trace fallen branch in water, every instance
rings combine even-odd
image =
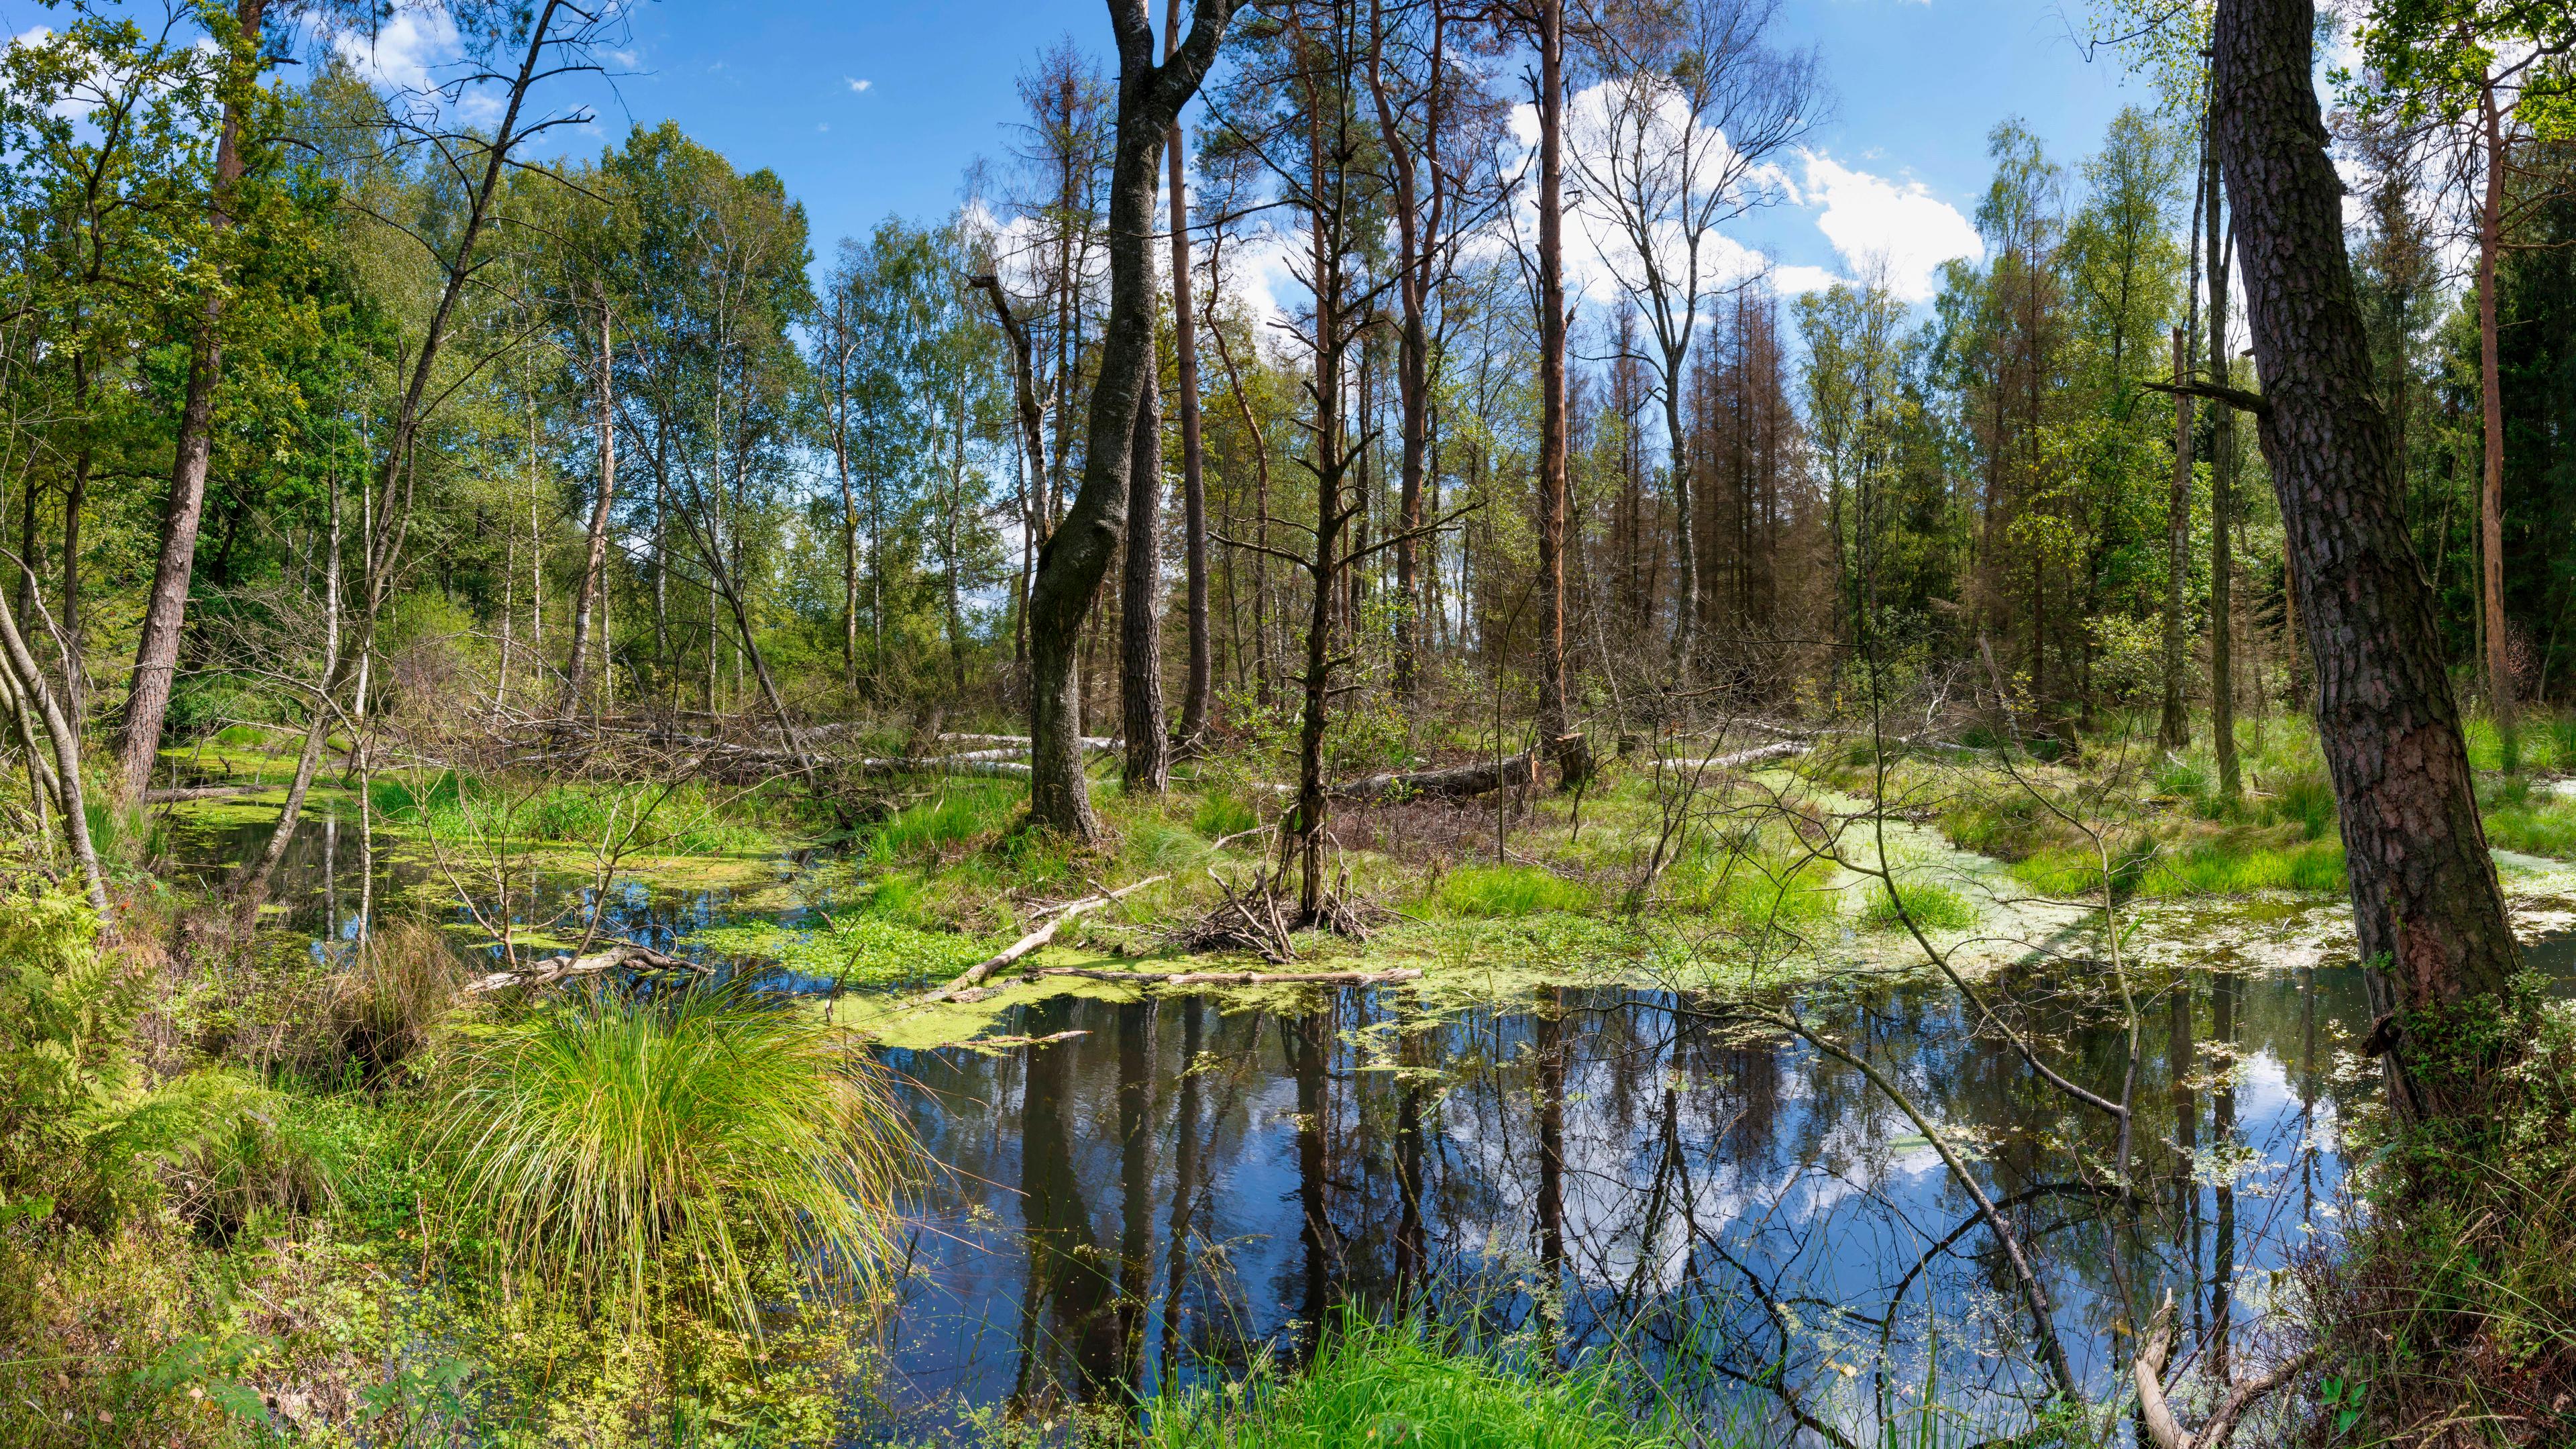
[[[1010,1048],[1052,1045],[1085,1037],[1090,1033],[1083,1029],[1071,1029],[1043,1036],[1013,1035],[975,1038],[937,1043],[929,1049],[936,1050],[959,1048],[990,1052]]]
[[[951,1001],[964,991],[976,986],[998,969],[1022,958],[1048,943],[1063,925],[1084,912],[1115,901],[1124,896],[1169,878],[1158,874],[1119,889],[1077,899],[1057,909],[1052,919],[987,960],[969,968],[944,987],[921,998],[924,1004]]]
[[[635,967],[656,971],[684,971],[705,976],[712,968],[630,942],[617,942],[604,951],[578,957],[561,954],[530,963],[526,967],[489,974],[465,986],[465,993],[474,994],[518,987],[544,986],[574,976],[591,975],[621,967]]]
[[[1378,971],[1279,972],[1219,971],[1155,973],[1096,968],[1058,967],[1037,969],[1027,973],[1030,977],[1071,976],[1116,983],[1171,986],[1323,985],[1352,986],[1387,984],[1417,979],[1424,973],[1418,968],[1400,968]]]
[[[2152,1320],[2145,1344],[2133,1365],[2140,1416],[2156,1449],[2227,1449],[2239,1420],[2255,1402],[2289,1382],[2311,1363],[2318,1352],[2314,1347],[2281,1363],[2266,1374],[2230,1387],[2227,1397],[2198,1436],[2183,1429],[2173,1415],[2163,1392],[2161,1377],[2173,1333],[2174,1304],[2170,1288]]]

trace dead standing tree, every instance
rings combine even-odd
[[[1691,0],[1679,5],[1613,0],[1585,36],[1592,66],[1603,79],[1575,120],[1572,159],[1584,193],[1580,206],[1609,223],[1617,242],[1601,258],[1622,290],[1637,301],[1650,330],[1668,445],[1678,583],[1671,657],[1686,675],[1694,666],[1703,595],[1688,441],[1681,413],[1689,356],[1703,309],[1712,298],[1754,279],[1720,277],[1707,249],[1721,226],[1781,195],[1767,180],[1774,160],[1804,139],[1821,118],[1825,100],[1815,51],[1780,51],[1769,40],[1778,0]]]
[[[1153,329],[1156,278],[1152,255],[1155,183],[1166,132],[1208,71],[1237,0],[1195,0],[1190,34],[1168,62],[1157,65],[1146,0],[1108,0],[1120,62],[1109,206],[1110,309],[1089,413],[1082,482],[1064,518],[1041,552],[1028,609],[1031,659],[1031,820],[1085,841],[1099,834],[1081,765],[1078,645],[1108,567],[1125,532],[1133,441],[1154,368]]]

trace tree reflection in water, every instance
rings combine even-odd
[[[1264,1349],[1302,1357],[1345,1301],[1377,1313],[1407,1304],[1484,1335],[1527,1331],[1565,1357],[1618,1340],[1731,1409],[1871,1440],[1935,1366],[1943,1400],[1998,1429],[2019,1426],[2043,1389],[2002,1256],[1925,1140],[1857,1075],[1791,1040],[1746,1036],[1669,993],[1549,989],[1520,1009],[1477,1008],[1424,1019],[1394,990],[1318,994],[1291,1009],[1062,998],[1026,1008],[1002,1032],[1081,1037],[1004,1054],[890,1052],[927,1148],[954,1169],[928,1208],[932,1231],[898,1325],[897,1360],[909,1404],[1110,1402],[1242,1366]],[[2169,982],[2165,1042],[2146,1037],[2140,1099],[2172,1101],[2171,1131],[2137,1130],[2138,1180],[2170,1185],[2122,1205],[2112,1185],[2113,1127],[2037,1087],[2004,1045],[1972,1035],[1947,989],[1923,982],[1817,994],[1799,1005],[1810,1021],[1890,1070],[1960,1148],[2037,1260],[2076,1371],[2094,1391],[2110,1390],[2127,1308],[2170,1289],[2198,1315],[2200,1359],[2217,1364],[2256,1321],[2273,1272],[2332,1231],[2334,1127],[2350,1088],[2323,1071],[2318,1052],[2364,1011],[2357,971],[2318,969]],[[2033,1019],[2096,1086],[2117,1090],[2124,1029],[2071,1007]]]

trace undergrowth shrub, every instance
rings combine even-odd
[[[810,1016],[742,990],[693,990],[655,1001],[606,990],[539,1006],[515,1021],[459,1023],[443,1064],[447,1084],[435,1111],[434,1144],[451,1177],[450,1205],[500,1259],[549,1286],[617,1304],[639,1319],[666,1286],[700,1284],[710,1307],[749,1327],[758,1321],[760,1265],[780,1259],[797,1263],[820,1291],[855,1287],[882,1258],[908,1160],[903,1125],[873,1067],[846,1037]]]
[[[2514,1047],[2484,1110],[2463,1121],[2366,1125],[2353,1145],[2353,1159],[2374,1164],[2360,1190],[2367,1204],[2338,1259],[2315,1261],[2305,1274],[2307,1316],[2323,1350],[2317,1378],[2337,1383],[2336,1401],[2311,1421],[2307,1443],[2479,1443],[2549,1445],[2576,1443],[2576,1266],[2566,1247],[2576,1239],[2576,1004],[2542,1001],[2538,980],[2525,977],[2520,1002],[2497,1025]],[[2495,1426],[2494,1436],[2445,1437],[2444,1426]]]
[[[151,1081],[134,1054],[134,1031],[153,994],[153,974],[120,951],[100,947],[97,918],[86,899],[50,882],[18,882],[0,905],[0,1212],[13,1218],[52,1219],[95,1232],[107,1232],[161,1198],[164,1169],[176,1180],[183,1210],[214,1227],[237,1222],[265,1198],[239,1170],[250,1156],[272,1155],[286,1164],[292,1187],[311,1181],[296,1144],[281,1139],[274,1127],[276,1095],[232,1068],[204,1068],[158,1083]]]

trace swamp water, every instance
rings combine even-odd
[[[908,1225],[885,1404],[907,1436],[1001,1406],[1047,1415],[1237,1373],[1264,1354],[1293,1361],[1339,1311],[1408,1304],[1523,1354],[1570,1356],[1615,1340],[1757,1442],[1882,1441],[1965,1444],[2022,1427],[2044,1387],[2016,1279],[1929,1139],[1858,1072],[1792,1037],[1749,1034],[1674,991],[1562,987],[1469,1007],[1425,1012],[1401,986],[1262,998],[1157,997],[1107,987],[1009,1008],[987,1031],[996,1044],[881,1052],[934,1172]],[[2113,1200],[2113,1123],[2040,1085],[2004,1042],[1976,1035],[1960,994],[1935,978],[1888,974],[1790,990],[1783,997],[1811,1026],[1902,1084],[2029,1244],[2075,1374],[2104,1399],[2126,1367],[2123,1303],[2174,1298],[2207,1359],[2258,1351],[2268,1308],[2339,1228],[2339,1123],[2378,1094],[2377,1072],[2348,1049],[2368,1027],[2361,972],[2346,964],[2269,969],[2227,950],[2235,969],[2140,970],[2133,1205]],[[2018,972],[2009,983],[2059,1068],[2116,1097],[2128,1030],[2099,968]],[[280,930],[346,939],[359,897],[353,826],[309,823],[279,877]],[[606,930],[660,946],[751,915],[734,891],[656,890],[636,881],[611,893]],[[182,854],[212,865],[252,840],[249,831],[173,835]],[[378,900],[424,879],[379,855]],[[2536,964],[2564,978],[2571,950],[2563,939],[2540,947]]]

